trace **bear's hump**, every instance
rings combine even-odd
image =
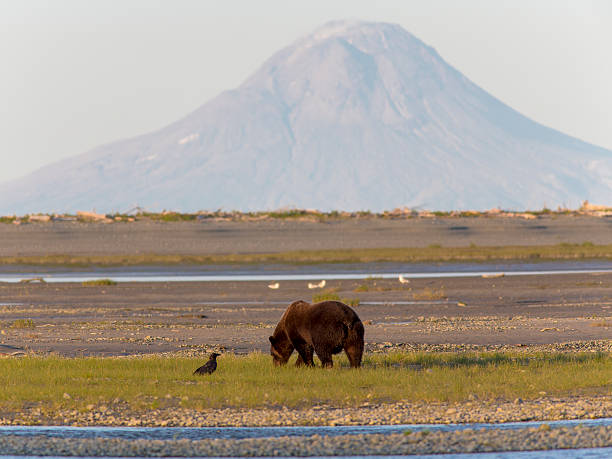
[[[338,301],[328,300],[311,305],[310,315],[314,317],[318,316],[330,319],[336,319],[336,320],[352,322],[360,320],[355,311],[344,303]]]

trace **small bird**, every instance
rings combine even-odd
[[[200,375],[211,374],[215,371],[217,367],[217,363],[216,358],[222,354],[212,353],[208,361],[202,366],[196,369],[193,374],[196,375]]]
[[[408,279],[404,278],[404,277],[401,273],[399,276],[399,282],[403,284],[409,283],[411,281]]]
[[[308,283],[308,288],[311,289],[321,288],[325,287],[326,283],[326,280],[322,280],[322,281],[316,284],[314,283]]]
[[[277,281],[276,283],[270,284],[267,286],[271,289],[279,289],[280,285]]]

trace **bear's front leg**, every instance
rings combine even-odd
[[[332,368],[333,366],[332,354],[326,349],[320,349],[316,351],[316,353],[320,360],[323,368]]]
[[[304,366],[302,365],[310,366],[314,366],[313,355],[313,351],[314,353],[313,347],[308,345],[308,344],[304,342],[300,343],[296,347],[296,351],[298,352],[299,356],[296,362],[296,366]]]

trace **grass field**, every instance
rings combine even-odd
[[[307,264],[340,263],[403,262],[451,262],[538,261],[565,260],[612,259],[612,245],[597,245],[588,242],[581,244],[571,244],[565,243],[546,246],[494,246],[444,247],[437,245],[420,248],[386,248],[306,251],[291,251],[272,253],[202,255],[135,254],[131,255],[71,255],[19,256],[0,257],[0,265],[59,266],[71,267],[160,265],[221,264]]]
[[[37,405],[48,412],[64,408],[86,411],[93,405],[127,403],[131,409],[138,410],[172,407],[196,408],[245,407],[307,407],[317,404],[333,406],[354,406],[363,402],[378,403],[405,401],[440,401],[459,402],[471,398],[512,400],[516,398],[530,399],[542,396],[596,395],[609,393],[612,382],[612,357],[607,354],[539,354],[534,355],[485,353],[481,354],[459,354],[401,353],[366,356],[361,370],[349,370],[346,359],[338,358],[334,369],[282,367],[273,367],[270,356],[254,353],[247,356],[222,355],[219,359],[219,368],[212,376],[192,376],[193,370],[203,363],[203,359],[164,357],[121,358],[28,358],[0,360],[0,411],[13,411]]]

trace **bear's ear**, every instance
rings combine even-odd
[[[273,344],[274,344],[275,339],[273,338],[275,337],[271,336],[269,338],[270,343]]]

